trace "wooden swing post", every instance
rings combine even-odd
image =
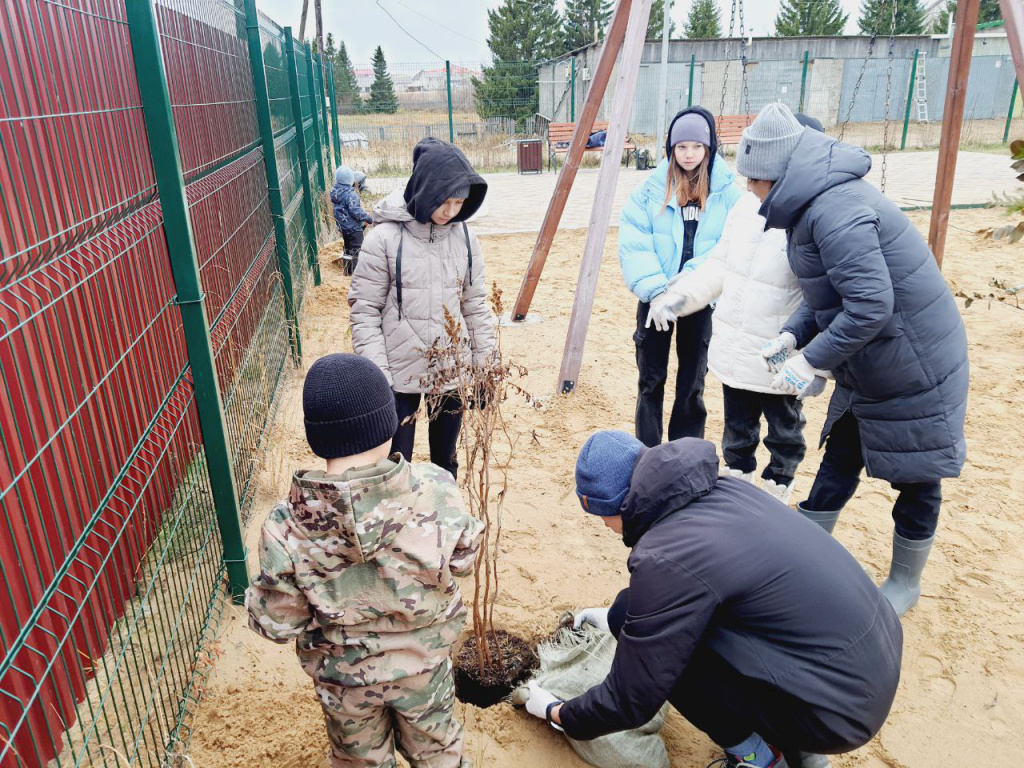
[[[595,295],[602,256],[618,178],[621,167],[621,151],[630,119],[649,18],[652,0],[634,0],[630,13],[612,104],[611,117],[583,254],[577,288],[559,374],[557,391],[564,394],[571,393],[575,388],[582,363],[584,347]]]
[[[973,45],[979,12],[980,0],[960,0],[957,5],[955,27],[950,56],[950,66],[942,124],[937,171],[928,241],[937,263],[941,269],[947,232],[953,186],[964,112]]]
[[[581,113],[575,127],[571,142],[551,199],[523,281],[512,312],[512,319],[516,321],[525,320],[561,219],[587,143],[613,71],[614,65],[626,34],[626,29],[633,0],[617,0],[615,11],[602,47],[599,61]],[[624,134],[615,145],[609,136],[606,146],[617,147],[620,156],[625,139]]]

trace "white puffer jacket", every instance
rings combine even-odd
[[[461,222],[444,225],[419,222],[408,212],[402,190],[397,190],[376,205],[373,215],[376,225],[364,241],[349,290],[350,320],[354,351],[380,366],[396,392],[411,393],[422,392],[421,379],[428,373],[426,353],[435,340],[447,341],[444,326],[444,307],[458,320],[462,337],[469,340],[474,365],[482,365],[495,348],[494,318],[489,306],[483,256],[477,238],[470,232],[468,248],[464,226]],[[399,243],[402,247],[402,259],[398,261]]]
[[[773,376],[763,367],[762,346],[779,335],[785,323],[801,304],[801,290],[788,262],[786,233],[781,230],[764,230],[765,219],[759,215],[760,201],[751,193],[745,193],[731,209],[720,240],[706,261],[694,270],[678,275],[667,289],[672,298],[687,299],[680,316],[692,314],[718,299],[713,316],[713,329],[708,362],[709,369],[725,384],[736,389],[775,394],[771,386]]]

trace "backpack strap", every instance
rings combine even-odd
[[[462,222],[468,253],[468,268],[469,284],[472,285],[473,277],[473,257],[469,232],[467,222]]]
[[[399,320],[402,320],[402,261],[404,238],[404,225],[401,225],[400,232],[400,238],[396,258],[396,277],[395,279]]]

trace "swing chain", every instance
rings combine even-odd
[[[895,33],[897,21],[897,8],[898,0],[891,0],[891,23],[889,39],[885,107],[885,117],[883,125],[883,142],[882,147],[883,153],[881,171],[880,188],[884,195],[886,185],[887,160],[889,150],[890,110],[892,88]]]
[[[851,96],[846,116],[841,126],[838,137],[841,142],[844,138],[845,132],[852,115],[857,96],[865,74],[868,62],[871,58],[873,54],[873,50],[877,36],[877,31],[873,30],[869,40],[867,53],[863,61],[856,81]]]
[[[744,112],[748,127],[750,112],[749,95],[747,71],[748,65],[748,51],[745,29],[743,0],[737,0],[739,12],[739,31],[741,42],[742,80],[742,86],[744,102]]]
[[[730,63],[731,63],[731,39],[733,35],[735,26],[737,5],[737,0],[732,0],[731,12],[728,37],[729,42],[727,44],[725,57],[726,61],[723,79],[720,106],[718,116],[718,123],[720,126],[724,110],[726,97]]]

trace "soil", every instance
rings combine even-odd
[[[888,721],[878,736],[857,752],[832,758],[834,768],[917,768],[1002,765],[1024,722],[1024,523],[1024,448],[1024,313],[1011,304],[976,299],[968,309],[958,300],[970,343],[972,389],[967,416],[968,460],[961,477],[944,483],[943,517],[925,577],[922,602],[903,619],[905,639],[900,689]],[[563,611],[608,604],[628,582],[627,551],[619,539],[580,511],[574,492],[573,469],[579,447],[595,429],[632,429],[636,379],[633,342],[636,304],[621,281],[614,228],[608,235],[578,390],[568,398],[554,393],[586,232],[559,231],[533,303],[543,322],[502,328],[505,352],[531,369],[525,385],[544,403],[540,411],[509,400],[511,428],[518,439],[504,509],[500,587],[494,619],[524,638],[549,636]],[[234,607],[219,641],[217,665],[194,723],[191,757],[196,768],[232,768],[247,765],[299,768],[324,767],[327,742],[319,703],[290,646],[270,644],[247,629],[243,608]],[[459,702],[455,713],[466,729],[466,755],[479,768],[584,768],[560,734],[506,702],[484,709]],[[953,211],[943,272],[956,292],[990,294],[992,278],[1024,285],[1024,245],[979,241],[973,231],[1008,221],[994,210]],[[251,571],[255,571],[260,523],[275,502],[285,495],[292,469],[319,466],[304,442],[300,374],[286,383],[259,484],[259,498],[247,533]],[[834,532],[878,583],[885,577],[890,559],[892,489],[882,481],[865,479]],[[325,353],[350,350],[346,294],[349,280],[325,256],[322,285],[308,293],[302,334],[306,367]],[[515,296],[535,240],[534,234],[481,237],[489,280],[496,280],[507,298]],[[663,731],[674,766],[702,768],[718,754],[708,739],[672,712]],[[822,456],[816,441],[828,402],[821,396],[806,403],[808,454],[800,469],[793,501],[805,499]],[[718,442],[722,433],[721,387],[711,374],[707,378],[708,438]],[[427,460],[426,434],[419,434],[416,458]],[[927,233],[927,213],[912,215],[915,226]],[[468,602],[473,590],[472,578],[461,581]],[[674,376],[670,370],[667,398],[671,398]]]
[[[460,701],[482,708],[488,708],[507,698],[518,685],[523,682],[538,663],[536,654],[528,642],[503,630],[498,630],[487,635],[487,645],[493,661],[481,670],[476,642],[472,636],[465,641],[455,655],[454,672],[456,695]]]

